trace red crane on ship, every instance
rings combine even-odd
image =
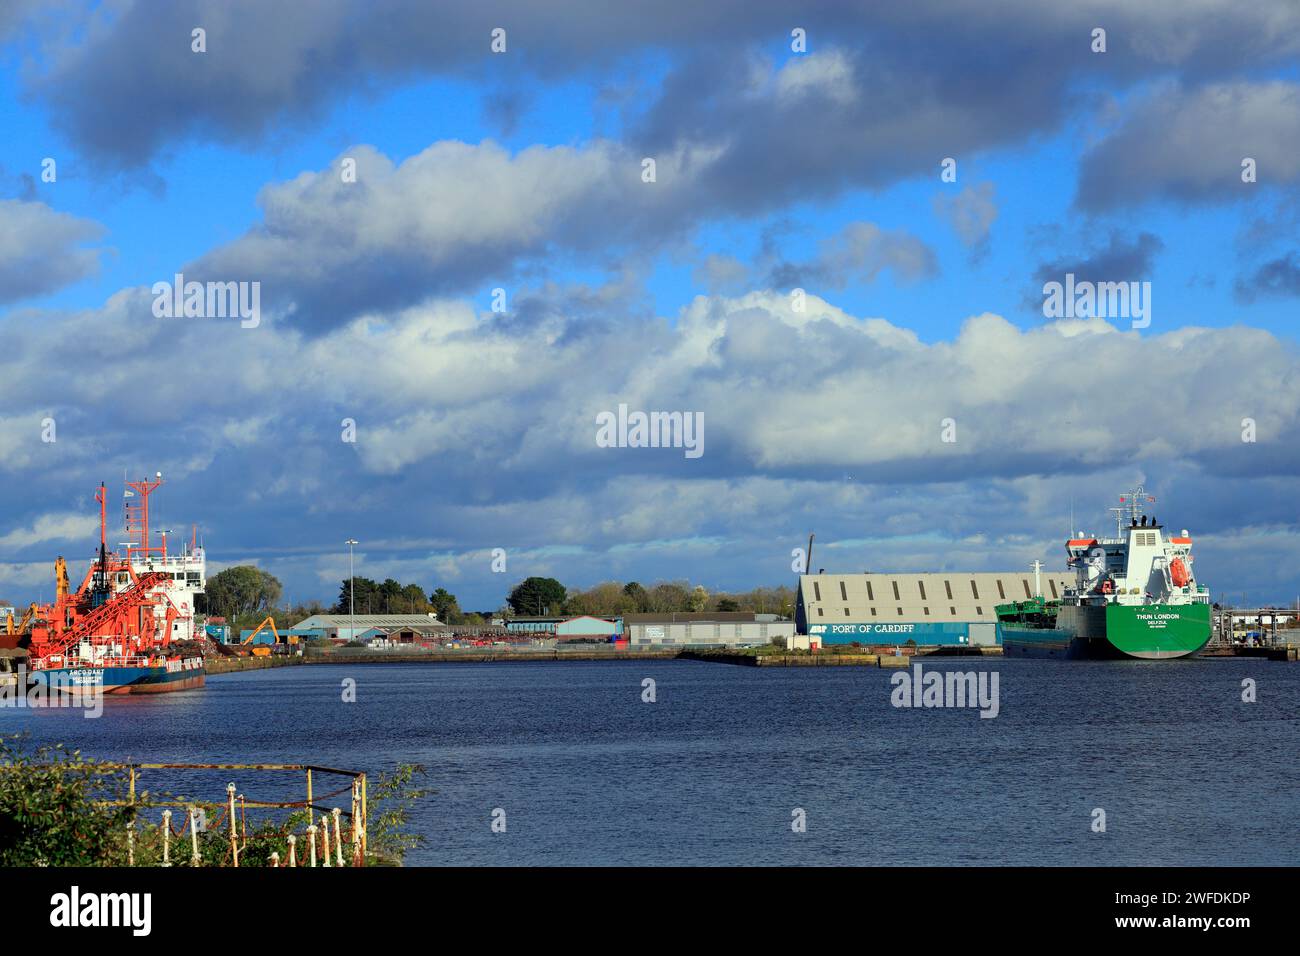
[[[165,546],[151,547],[149,540],[149,495],[163,483],[159,474],[156,479],[129,483],[124,506],[128,541],[125,557],[107,549],[106,488],[102,483],[94,495],[100,507],[100,544],[98,554],[76,592],[70,591],[65,560],[60,556],[56,563],[57,589],[55,603],[37,607],[29,641],[33,667],[63,666],[70,650],[89,642],[97,661],[149,657],[168,647],[178,610],[162,590],[172,579],[171,572],[148,569],[150,559],[155,552],[165,558]],[[132,560],[145,562],[146,570],[138,573]],[[133,505],[129,499],[138,494],[139,502]]]

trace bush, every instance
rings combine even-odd
[[[163,840],[161,808],[146,791],[137,792],[135,806],[125,805],[129,795],[129,770],[107,762],[90,760],[58,743],[24,751],[22,735],[0,736],[0,867],[39,866],[124,866],[128,864],[128,823],[135,819],[134,862],[138,867],[161,864]],[[426,773],[422,766],[406,764],[376,778],[369,792],[368,863],[398,862],[407,851],[423,844],[425,837],[408,831],[409,815],[416,802],[433,791],[417,786],[414,779]],[[296,833],[298,865],[309,864],[308,810],[296,809],[281,819],[249,819],[246,844],[241,838],[240,866],[269,866],[271,853],[278,850],[282,866],[288,859],[287,834]],[[212,826],[199,836],[200,866],[230,866],[229,822],[223,803],[206,803]],[[172,806],[170,860],[175,866],[191,866],[192,849],[185,806]],[[344,826],[343,839],[349,840],[350,826]],[[101,801],[122,801],[123,805],[106,805]],[[320,840],[317,854],[324,853],[324,839]],[[344,845],[344,857],[350,857],[350,845]]]
[[[129,806],[103,806],[96,801],[127,798],[127,772],[104,763],[83,758],[79,750],[67,750],[62,743],[42,746],[26,753],[22,735],[0,737],[0,866],[82,866],[126,862],[126,826],[134,814]]]

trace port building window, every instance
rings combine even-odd
[[[898,584],[896,580],[894,580],[890,583],[892,583],[894,597],[896,601],[900,600],[900,594]]]
[[[871,609],[871,615],[873,616],[877,616],[877,608],[873,607]]]
[[[1053,579],[1049,579],[1049,584],[1052,594],[1052,599],[1057,599],[1058,595],[1056,583]]]
[[[898,606],[897,611],[899,616],[903,616],[903,608]]]
[[[946,591],[946,595],[949,600],[953,599],[951,584],[950,580],[945,580],[944,583]]]
[[[844,579],[839,582],[840,586],[842,600],[847,601],[846,585]]]
[[[923,601],[928,599],[927,598],[924,581],[918,581],[918,586],[921,597]]]
[[[976,582],[973,578],[971,581],[971,587],[972,593],[974,598],[978,600],[979,596]]]
[[[850,615],[850,609],[847,607],[844,608],[844,613],[845,617],[849,617]]]
[[[1005,600],[1006,596],[1003,585],[1002,580],[998,578],[997,583],[997,587],[1000,599]]]
[[[982,607],[978,606],[976,608],[976,614],[979,615],[983,615],[983,612]]]
[[[819,584],[819,583],[815,581],[813,582],[814,596],[816,601],[820,602],[821,598]]]
[[[1030,587],[1029,583],[1027,579],[1023,579],[1023,584],[1026,598],[1030,598],[1033,596]]]
[[[956,610],[955,606],[951,606],[950,611],[952,616],[956,616]]]
[[[819,617],[824,616],[824,612],[823,608],[819,607],[818,606],[817,611]]]
[[[874,594],[872,584],[869,579],[866,583],[869,601],[874,602]]]
[[[927,605],[923,610],[925,615],[928,616],[930,615],[930,609]]]

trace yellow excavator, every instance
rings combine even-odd
[[[24,613],[20,623],[15,625],[14,614],[7,615],[6,626],[6,635],[13,635],[26,633],[36,615],[38,607],[37,603],[32,603]],[[66,598],[70,592],[70,586],[66,562],[63,557],[59,556],[56,561],[55,567],[57,598]]]
[[[14,616],[11,614],[7,616],[7,620],[6,633],[9,635],[22,634],[27,632],[37,612],[37,605],[33,602],[24,613],[19,624],[15,626]]]
[[[239,647],[249,647],[252,656],[268,656],[272,654],[272,647],[283,645],[296,645],[298,641],[298,635],[287,635],[287,641],[282,641],[272,616],[267,616],[249,635],[246,639],[239,642]],[[269,630],[275,640],[273,645],[253,643],[257,636],[265,630]]]

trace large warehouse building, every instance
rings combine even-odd
[[[821,645],[859,642],[865,644],[993,644],[999,642],[995,605],[1034,596],[1034,572],[996,572],[811,574],[801,575],[796,608],[797,631],[811,643]],[[1041,578],[1045,598],[1058,600],[1066,586],[1074,581],[1073,573],[1043,571]]]

